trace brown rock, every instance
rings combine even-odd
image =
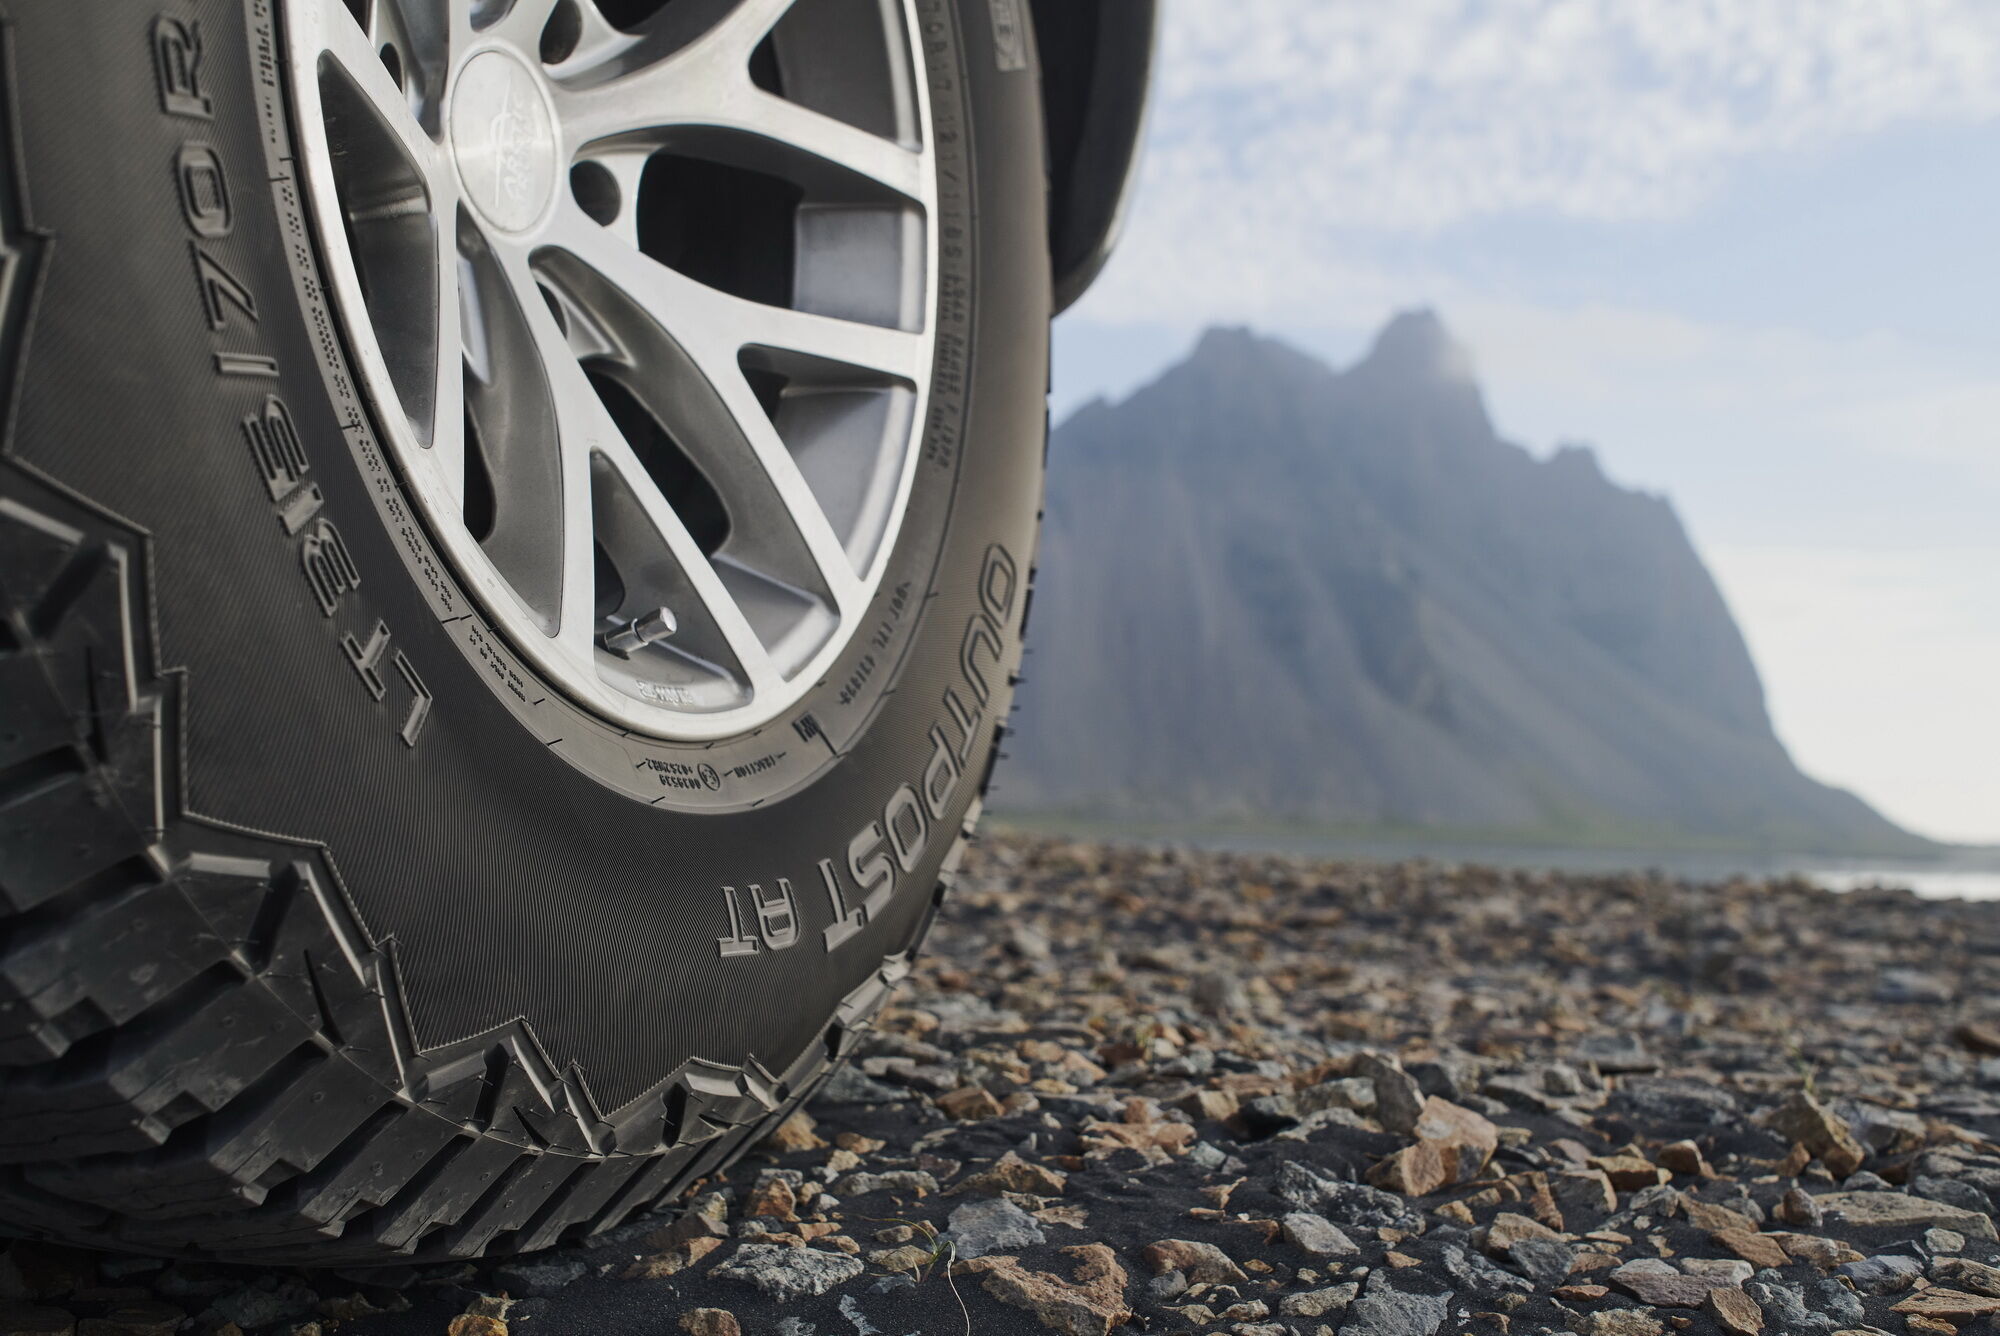
[[[1759,1305],[1739,1288],[1719,1287],[1709,1291],[1702,1302],[1702,1311],[1714,1319],[1721,1328],[1733,1336],[1756,1336],[1763,1330],[1763,1316]]]
[[[1659,1185],[1672,1177],[1669,1173],[1639,1155],[1612,1155],[1590,1158],[1589,1166],[1604,1174],[1615,1188],[1626,1192]]]
[[[698,1308],[682,1314],[678,1324],[681,1330],[692,1336],[742,1336],[742,1329],[735,1315],[727,1310],[711,1308]]]
[[[1641,1259],[1619,1267],[1609,1274],[1612,1282],[1643,1302],[1656,1307],[1700,1308],[1710,1290],[1730,1283],[1719,1276],[1681,1273],[1659,1259]]]
[[[794,1189],[784,1179],[773,1176],[759,1179],[745,1199],[744,1214],[751,1217],[768,1217],[789,1221],[795,1219],[797,1201]]]
[[[1163,1164],[1185,1153],[1196,1137],[1196,1129],[1190,1124],[1153,1119],[1144,1108],[1134,1109],[1129,1105],[1122,1121],[1113,1122],[1097,1119],[1086,1119],[1079,1130],[1086,1159],[1102,1158],[1123,1149],[1138,1150],[1151,1164]]]
[[[1658,1317],[1642,1309],[1626,1308],[1593,1313],[1584,1318],[1581,1328],[1584,1336],[1662,1336],[1666,1324]]]
[[[1777,1241],[1790,1258],[1828,1269],[1846,1262],[1862,1260],[1862,1255],[1854,1249],[1839,1241],[1818,1236],[1787,1233],[1767,1235]]]
[[[717,1237],[702,1236],[691,1238],[676,1248],[636,1259],[619,1273],[621,1279],[646,1280],[662,1279],[682,1272],[721,1246],[723,1240]],[[772,1236],[764,1236],[763,1242],[774,1241]]]
[[[447,1327],[447,1336],[508,1336],[509,1326],[504,1319],[473,1313],[465,1313],[452,1318]]]
[[[1674,1174],[1698,1177],[1708,1177],[1712,1173],[1696,1143],[1689,1140],[1682,1140],[1662,1147],[1655,1157],[1657,1164]]]
[[[1436,1143],[1420,1142],[1393,1153],[1370,1168],[1365,1177],[1371,1185],[1407,1196],[1418,1197],[1430,1195],[1457,1181],[1455,1174],[1456,1158]]]
[[[1958,1326],[1947,1320],[1920,1314],[1910,1314],[1904,1318],[1905,1329],[1920,1336],[1957,1336]],[[1872,1336],[1869,1332],[1845,1331],[1834,1333],[1834,1336]]]
[[[1384,1262],[1393,1269],[1408,1269],[1422,1265],[1420,1259],[1397,1251],[1391,1250],[1384,1255]]]
[[[1174,1106],[1199,1119],[1218,1121],[1225,1120],[1235,1115],[1241,1107],[1237,1096],[1227,1091],[1219,1090],[1199,1090],[1190,1093],[1176,1102]]]
[[[1982,1294],[2000,1297],[2000,1269],[1974,1260],[1965,1258],[1940,1257],[1933,1260],[1930,1272],[1931,1278],[1956,1288]]]
[[[1844,1178],[1858,1170],[1867,1155],[1844,1121],[1805,1091],[1798,1091],[1769,1116],[1768,1124],[1772,1130],[1802,1146],[1814,1157],[1819,1159],[1836,1178]]]
[[[1433,1209],[1432,1214],[1438,1218],[1459,1226],[1470,1227],[1475,1223],[1476,1218],[1470,1208],[1460,1201],[1449,1201]]]
[[[1610,1293],[1608,1287],[1596,1284],[1567,1284],[1557,1288],[1552,1292],[1556,1298],[1572,1303],[1581,1302],[1591,1302],[1603,1299]]]
[[[1690,1198],[1683,1198],[1681,1205],[1687,1220],[1696,1227],[1712,1235],[1726,1231],[1754,1231],[1757,1227],[1754,1221],[1738,1212],[1719,1205],[1701,1202]]]
[[[1939,1286],[1934,1286],[1915,1293],[1894,1305],[1891,1311],[1940,1318],[1965,1318],[2000,1313],[2000,1298],[1974,1294]]]
[[[1409,1133],[1417,1138],[1415,1144],[1398,1151],[1376,1164],[1366,1176],[1372,1185],[1411,1196],[1424,1196],[1455,1184],[1470,1181],[1483,1168],[1498,1146],[1498,1131],[1491,1122],[1479,1114],[1436,1097],[1425,1100],[1409,1124]],[[1378,1098],[1383,1085],[1377,1081]]]
[[[870,1255],[868,1261],[890,1272],[918,1272],[931,1264],[938,1256],[932,1248],[910,1244],[901,1247],[880,1251]]]
[[[1482,1115],[1438,1097],[1430,1097],[1423,1102],[1412,1133],[1418,1140],[1434,1142],[1465,1148],[1477,1154],[1478,1162],[1470,1172],[1480,1169],[1498,1148],[1498,1128]]]
[[[1146,1246],[1141,1255],[1157,1275],[1180,1269],[1190,1282],[1218,1284],[1244,1282],[1248,1278],[1232,1259],[1212,1244],[1182,1240],[1162,1240]]]
[[[1565,1217],[1553,1194],[1546,1172],[1536,1171],[1520,1177],[1524,1191],[1523,1195],[1533,1217],[1550,1228],[1562,1232],[1566,1226]]]
[[[1927,1199],[1889,1191],[1852,1191],[1826,1194],[1817,1199],[1822,1210],[1840,1212],[1848,1225],[1858,1228],[1883,1229],[1914,1232],[1927,1227],[1942,1227],[1973,1237],[1994,1240],[1997,1234],[1990,1215]]]
[[[668,1225],[645,1235],[641,1241],[643,1246],[660,1251],[670,1251],[698,1238],[720,1239],[728,1236],[728,1225],[709,1214],[690,1211]]]
[[[836,1134],[834,1144],[840,1148],[856,1154],[865,1155],[881,1150],[886,1144],[884,1141],[849,1131]]]
[[[1498,1256],[1506,1256],[1516,1243],[1525,1240],[1561,1241],[1561,1237],[1557,1232],[1524,1215],[1509,1212],[1497,1215],[1481,1236],[1482,1245],[1488,1253]]]
[[[1065,1253],[1079,1260],[1070,1282],[1047,1273],[1027,1270],[1013,1257],[978,1258],[964,1265],[967,1272],[983,1273],[982,1286],[996,1300],[1029,1312],[1044,1326],[1065,1336],[1105,1336],[1132,1316],[1123,1299],[1127,1276],[1109,1247],[1098,1243],[1063,1249]]]
[[[1954,1038],[1963,1046],[1974,1052],[1989,1055],[2000,1055],[2000,1024],[1979,1020],[1967,1020],[1954,1029]]]
[[[1008,1151],[986,1169],[969,1176],[952,1187],[945,1195],[972,1193],[996,1195],[1006,1192],[1017,1192],[1040,1196],[1052,1196],[1064,1194],[1067,1174],[1025,1160],[1014,1151]]]
[[[773,1152],[782,1154],[825,1148],[828,1143],[816,1135],[816,1122],[802,1109],[795,1111],[780,1123],[765,1140],[765,1147]],[[717,1310],[696,1310],[701,1311],[721,1311]]]
[[[1711,1234],[1712,1240],[1736,1256],[1760,1269],[1785,1267],[1792,1260],[1781,1244],[1773,1237],[1742,1229],[1724,1229]]]
[[[998,1100],[988,1090],[978,1086],[966,1086],[936,1097],[934,1103],[948,1115],[960,1121],[976,1121],[1000,1116],[1004,1111]]]

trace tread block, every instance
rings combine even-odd
[[[0,880],[0,896],[15,913],[29,911],[116,862],[142,854],[149,843],[148,833],[132,823],[100,776],[85,772],[80,760],[67,774],[57,773],[0,796]]]
[[[152,868],[141,859],[110,871],[126,874],[80,913],[68,917],[57,930],[27,935],[0,955],[0,1036],[11,1038],[47,1030],[54,1038],[46,1052],[52,1057],[95,1030],[128,1022],[226,958],[229,949],[174,884],[147,881]],[[51,1021],[87,1009],[88,1017],[72,1024],[50,1025]]]

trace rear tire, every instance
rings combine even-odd
[[[613,721],[523,653],[410,491],[313,228],[282,57],[287,10],[266,0],[172,0],[156,14],[106,0],[0,0],[0,386],[6,394],[0,499],[0,1230],[108,1249],[345,1266],[543,1248],[607,1228],[734,1160],[824,1080],[906,970],[970,835],[1013,691],[1039,515],[1050,302],[1041,128],[1031,53],[998,49],[986,0],[911,0],[937,158],[935,349],[907,509],[854,639],[777,716],[729,737],[674,740]]]

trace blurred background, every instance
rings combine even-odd
[[[1939,893],[2000,895],[2000,376],[1993,224],[2000,191],[2000,7],[1973,1],[1732,0],[1665,6],[1606,0],[1169,2],[1142,182],[1123,246],[1095,290],[1057,324],[1049,515],[1022,702],[993,798],[1004,820],[1033,827],[1383,856],[1422,852],[1571,867],[1652,865],[1703,873],[1805,871],[1837,886],[1889,879]]]

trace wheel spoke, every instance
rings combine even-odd
[[[662,53],[660,42],[637,42],[587,75],[556,86],[557,111],[571,156],[581,155],[593,144],[620,139],[662,142],[678,131],[727,132],[747,142],[733,145],[731,155],[751,167],[781,175],[810,178],[818,193],[830,199],[856,197],[855,180],[915,201],[927,199],[927,173],[921,152],[764,91],[752,82],[748,68],[749,54],[789,5],[791,0],[755,0],[740,5],[699,39]]]
[[[862,595],[845,548],[744,374],[742,360],[745,349],[767,349],[878,376],[914,382],[923,350],[923,336],[750,302],[699,284],[660,264],[595,225],[571,205],[565,205],[547,243],[566,252],[622,297],[685,353],[723,407],[806,546],[838,611],[847,614]]]
[[[907,16],[870,4],[788,16],[795,0],[673,0],[627,32],[592,0],[294,0],[283,34],[308,204],[332,301],[397,475],[453,569],[519,653],[576,699],[630,729],[685,739],[722,739],[772,723],[819,682],[870,606],[912,479],[934,352],[937,243],[929,110]]]
[[[590,661],[601,629],[596,613],[596,538],[593,514],[593,459],[602,459],[620,477],[727,645],[754,692],[779,681],[770,656],[707,557],[654,483],[578,362],[573,336],[557,323],[534,273],[525,247],[501,244],[494,247],[524,315],[547,379],[554,413],[563,493],[562,588],[557,635],[569,655]],[[690,609],[673,609],[680,620],[689,621]]]
[[[336,66],[349,84],[363,98],[423,182],[435,216],[450,217],[447,205],[455,207],[455,175],[429,130],[419,119],[408,94],[385,67],[375,35],[364,30],[340,0],[328,0],[316,7],[300,7],[307,13],[317,13],[321,21],[316,34],[324,60]],[[373,16],[376,26],[400,32],[400,21],[389,17],[390,11],[379,6]]]

